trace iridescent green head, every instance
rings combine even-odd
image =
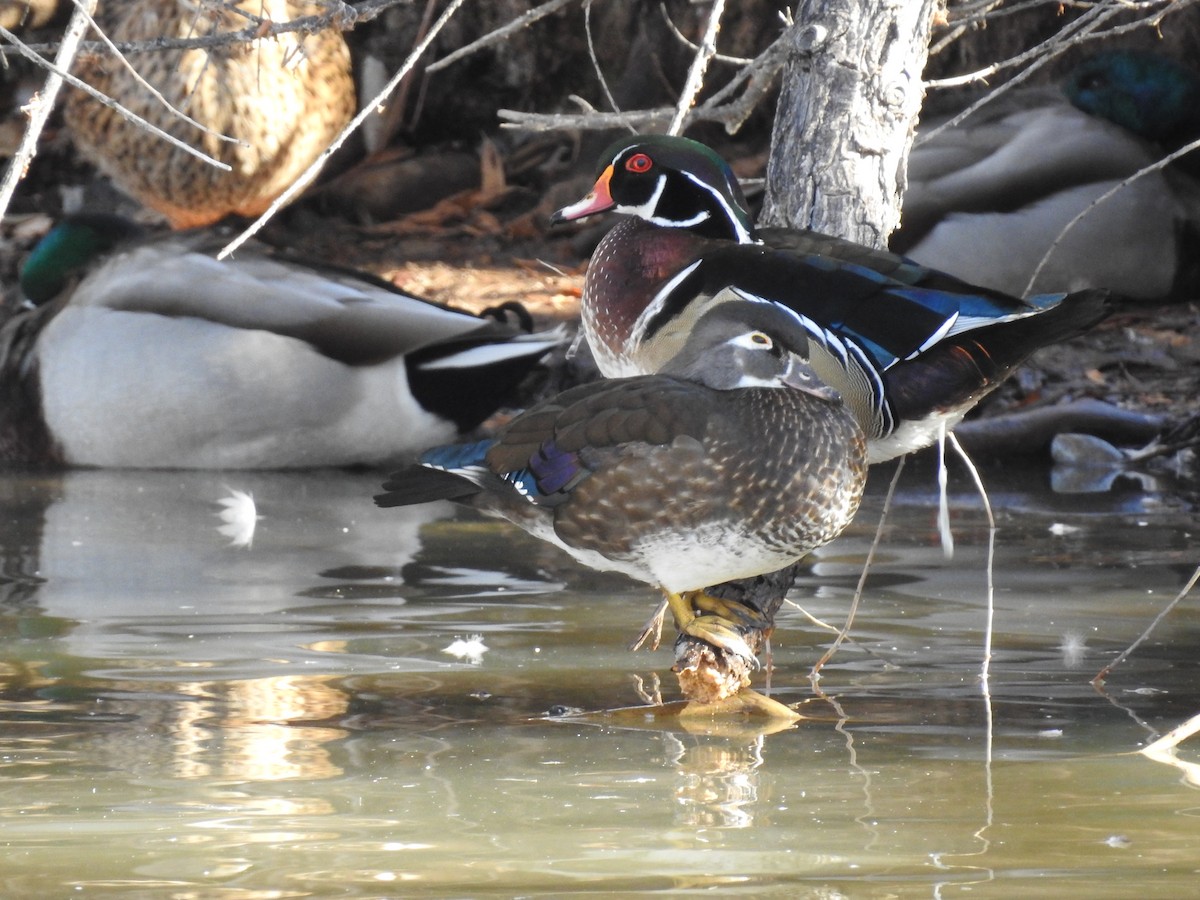
[[[33,249],[25,262],[20,275],[20,285],[25,298],[36,304],[41,304],[53,299],[75,275],[120,244],[141,235],[142,229],[129,220],[110,214],[78,214],[65,219],[45,236]]]
[[[1064,83],[1064,91],[1071,103],[1083,111],[1109,120],[1144,138],[1176,147],[1200,136],[1200,74],[1164,56],[1146,51],[1121,50],[1098,53],[1086,60],[1073,70]]]

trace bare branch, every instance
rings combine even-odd
[[[68,72],[64,68],[51,63],[32,51],[12,33],[0,26],[0,36],[10,43],[18,52],[40,67],[46,69],[59,79],[88,94],[103,104],[115,110],[118,114],[186,152],[221,170],[230,171],[231,167],[176,138],[132,112],[114,100]]]
[[[366,0],[352,7],[341,0],[325,0],[331,7],[329,12],[301,17],[281,22],[239,11],[250,23],[245,28],[192,38],[157,38],[152,40],[118,43],[114,44],[122,53],[131,54],[169,50],[212,49],[290,33],[311,34],[332,28],[341,31],[352,30],[359,25],[373,20],[391,7],[410,2],[410,0]],[[98,41],[80,43],[79,53],[97,53],[106,51],[106,45]],[[58,43],[28,44],[29,49],[37,53],[51,53],[57,51]]]
[[[268,209],[219,252],[217,258],[222,259],[231,254],[262,228],[280,209],[309,184],[327,160],[366,119],[381,105],[386,101],[434,40],[466,0],[452,0],[422,40],[415,46],[400,68],[379,93],[366,103],[335,140],[271,205]]]
[[[0,187],[0,219],[4,215],[19,182],[24,175],[36,151],[38,139],[53,108],[64,79],[60,71],[69,67],[78,49],[79,44],[88,27],[91,12],[95,9],[97,0],[86,0],[86,6],[77,7],[68,25],[56,59],[57,65],[47,78],[41,97],[31,103],[30,121],[17,152],[13,157]],[[7,30],[0,28],[7,39],[15,39]]]
[[[100,27],[91,14],[84,12],[91,27],[118,61],[145,90],[173,115],[183,120],[197,129],[222,141],[243,146],[250,146],[244,141],[224,134],[209,127],[189,116],[171,103],[131,65],[126,57]],[[82,0],[74,0],[77,10],[83,11]]]
[[[578,0],[549,0],[541,6],[528,11],[505,25],[453,52],[429,66],[426,71],[433,73],[454,64],[463,58],[501,41],[517,31],[557,11],[568,4],[578,2]]]
[[[664,2],[660,2],[659,8],[665,23],[670,33],[681,43],[695,52],[699,52],[700,46],[686,37],[671,18]],[[734,57],[714,52],[711,58],[715,61],[740,65],[747,65],[753,60],[742,57]]]
[[[1200,138],[1181,147],[1153,163],[1140,169],[1095,198],[1065,225],[1043,255],[1024,288],[1023,295],[1028,294],[1043,269],[1061,242],[1071,230],[1095,208],[1134,182],[1154,172],[1162,170],[1176,160],[1200,148]]]
[[[724,10],[724,0],[714,0],[703,37],[694,57],[683,89],[678,100],[674,115],[666,133],[675,135],[680,134],[688,111],[695,104],[695,99],[703,84],[703,76],[712,57],[716,52],[716,36],[720,27],[720,20]]]
[[[722,124],[728,133],[735,133],[761,101],[774,82],[784,61],[785,43],[777,39],[747,66],[739,70],[729,81],[699,106],[688,111],[684,119],[684,127],[703,120]],[[573,101],[586,108],[583,114],[548,114],[502,109],[497,112],[505,127],[536,131],[575,129],[600,130],[629,125],[639,130],[660,129],[672,119],[675,110],[667,107],[614,114],[596,111],[577,97],[571,97]],[[730,100],[740,88],[742,92],[738,100]]]
[[[584,29],[590,62],[607,101],[613,112],[618,114],[622,113],[609,86],[607,78],[601,66],[596,52],[591,24],[591,18],[592,0],[584,0]],[[635,131],[631,124],[628,129]]]

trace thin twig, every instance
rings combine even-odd
[[[88,94],[126,119],[145,129],[182,150],[221,170],[230,171],[231,167],[176,138],[139,116],[70,73],[63,67],[49,62],[35,53],[9,31],[0,26],[0,36],[11,43],[18,53],[55,75],[62,81]]]
[[[972,477],[981,498],[986,515],[989,528],[989,536],[986,572],[986,610],[983,654],[980,678],[985,687],[985,694],[990,704],[990,696],[986,689],[990,676],[990,664],[992,657],[995,612],[994,595],[994,570],[996,523],[989,497],[979,472],[972,459],[953,432],[947,434],[951,445],[967,468]]]
[[[161,92],[140,75],[116,45],[96,22],[92,15],[85,13],[88,17],[89,24],[120,64],[131,74],[135,81],[173,115],[183,120],[197,129],[222,141],[245,147],[250,147],[248,142],[222,133],[205,125],[189,116],[166,99]],[[81,4],[84,0],[73,0],[77,9],[82,9]]]
[[[1136,640],[1131,644],[1113,661],[1100,670],[1094,677],[1091,682],[1095,687],[1099,688],[1113,669],[1120,664],[1139,646],[1144,642],[1158,625],[1186,596],[1200,580],[1200,567],[1199,565],[1188,581],[1182,589],[1153,620]]]
[[[938,460],[937,479],[939,494],[939,501],[937,522],[944,555],[946,559],[952,559],[954,552],[954,539],[950,524],[948,493],[948,470],[945,457],[945,446],[948,432],[944,420],[939,425],[937,444],[937,456]]]
[[[671,17],[665,3],[660,2],[659,8],[664,21],[670,33],[682,44],[694,52],[700,52],[701,46],[690,40],[682,33]],[[748,65],[754,60],[750,58],[730,56],[713,52],[711,59],[715,61],[743,66]]]
[[[528,11],[505,25],[464,46],[431,64],[425,70],[431,74],[441,70],[476,52],[501,41],[517,31],[571,3],[577,2],[577,0],[549,0],[543,5]]]
[[[899,479],[904,467],[906,457],[902,456],[899,460],[889,486],[884,502],[883,507],[872,543],[868,551],[844,625],[827,651],[812,667],[809,674],[810,681],[815,685],[819,677],[819,671],[834,655],[847,636],[852,625],[865,588],[866,581],[878,547],[881,542],[887,517]]]
[[[1028,294],[1036,280],[1054,252],[1068,233],[1083,219],[1097,207],[1134,182],[1149,174],[1161,170],[1176,160],[1200,148],[1200,138],[1179,148],[1156,162],[1141,169],[1129,176],[1094,199],[1067,223],[1049,246],[1030,276],[1022,295]]]
[[[0,219],[6,213],[17,186],[36,152],[38,139],[53,108],[64,79],[61,73],[69,68],[84,34],[87,30],[91,12],[95,9],[97,0],[86,0],[86,6],[77,7],[66,29],[56,60],[56,65],[47,78],[41,96],[31,103],[29,122],[17,151],[11,160],[0,187]],[[14,39],[11,34],[0,28],[6,38]]]
[[[614,113],[621,114],[621,110],[609,85],[608,80],[599,61],[594,42],[591,21],[592,0],[584,0],[583,8],[584,12],[584,31],[590,62],[606,100]],[[630,125],[629,131],[636,131]]]
[[[728,82],[697,107],[688,111],[684,126],[707,121],[721,123],[729,133],[735,133],[768,92],[785,62],[786,43],[777,39],[748,66],[738,71]],[[674,110],[666,107],[645,110],[608,113],[597,111],[580,98],[571,97],[585,112],[578,114],[547,114],[501,109],[497,114],[506,128],[545,131],[574,129],[597,130],[621,127],[632,127],[638,131],[659,129],[671,120]],[[744,88],[739,100],[726,102],[744,83]]]
[[[344,32],[375,19],[391,7],[411,2],[411,0],[367,0],[353,7],[343,2],[337,2],[330,12],[294,18],[284,22],[258,17],[244,11],[237,11],[251,23],[245,28],[191,38],[157,38],[141,41],[118,42],[114,45],[125,53],[157,52],[167,50],[212,49],[290,33],[313,34],[331,28]],[[101,41],[83,42],[78,49],[83,53],[102,52],[107,48]],[[58,43],[28,44],[30,50],[39,53],[48,53],[57,51]]]
[[[223,259],[235,251],[255,234],[285,205],[296,195],[306,187],[319,171],[328,157],[333,154],[358,127],[388,98],[460,7],[466,0],[452,0],[423,39],[413,49],[400,68],[379,93],[367,103],[323,153],[273,202],[271,206],[218,253],[216,259]]]
[[[720,20],[724,10],[724,0],[714,0],[702,39],[691,64],[685,84],[677,102],[674,115],[666,133],[673,135],[680,135],[687,113],[695,103],[696,97],[703,85],[703,77],[711,59],[716,52],[716,37],[720,27]]]

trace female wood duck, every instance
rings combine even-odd
[[[25,266],[22,282],[35,307],[19,310],[0,325],[0,463],[155,468],[282,468],[384,463],[450,439],[486,418],[564,337],[557,334],[521,335],[513,328],[413,298],[370,276],[318,270],[251,251],[220,263],[203,251],[213,235],[183,233],[152,242],[127,244],[89,267],[97,255],[131,237],[133,226],[108,216],[82,216],[64,222],[35,249]]]
[[[593,568],[616,571],[663,589],[680,631],[741,657],[754,658],[742,632],[770,626],[755,609],[704,593],[705,586],[782,569],[838,535],[851,519],[859,503],[866,473],[864,436],[835,392],[819,380],[809,365],[807,333],[796,319],[771,303],[721,304],[701,317],[678,354],[658,374],[584,384],[525,411],[489,441],[436,448],[423,455],[419,466],[394,474],[376,500],[382,506],[401,506],[441,499],[454,499],[507,519]]]
[[[769,300],[791,311],[809,333],[813,370],[840,393],[868,437],[870,462],[878,462],[930,445],[1037,348],[1084,331],[1108,314],[1106,293],[1099,291],[1038,296],[1026,301],[969,284],[896,255],[813,232],[752,226],[742,195],[728,164],[706,146],[680,137],[640,136],[618,141],[602,157],[598,179],[588,196],[554,214],[558,222],[610,211],[628,214],[599,243],[587,272],[582,301],[582,327],[602,373],[610,377],[657,371],[678,352],[698,318],[717,303]]]
[[[63,113],[76,146],[121,188],[145,205],[163,214],[176,229],[203,226],[231,214],[257,216],[320,156],[355,114],[356,99],[348,49],[339,31],[327,29],[309,34],[287,33],[211,49],[163,50],[132,56],[137,75],[113,56],[89,55],[74,74],[171,135],[230,166],[232,171],[220,170],[147,131],[81,91],[70,92]],[[118,42],[142,42],[173,38],[192,38],[245,30],[260,20],[283,22],[322,11],[315,4],[298,0],[240,0],[219,4],[199,4],[185,0],[123,0],[102,4],[99,20],[107,36]],[[159,92],[171,106],[154,96],[142,79]],[[210,131],[184,120],[177,109]]]
[[[1200,135],[1200,75],[1156,53],[1113,50],[1090,57],[1071,72],[1062,86],[1014,90],[923,143],[919,135],[909,160],[909,186],[904,198],[902,228],[892,237],[892,248],[917,260],[993,288],[1020,295],[1030,292],[1102,287],[1140,299],[1200,296],[1200,154],[1194,153],[1165,170],[1142,176],[1091,209],[1059,240],[1060,233],[1080,213],[1124,179]]]

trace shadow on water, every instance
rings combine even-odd
[[[0,896],[104,895],[182,897],[578,895],[719,889],[745,896],[1130,896],[1181,896],[1193,891],[1200,859],[1196,751],[1184,743],[1173,767],[1134,752],[1200,710],[1195,601],[1184,602],[1098,693],[1088,682],[1169,602],[1199,562],[1194,518],[1168,497],[1120,483],[1106,494],[1053,495],[1042,472],[986,474],[1000,522],[996,540],[994,657],[986,697],[981,682],[988,532],[968,482],[952,484],[956,556],[947,561],[938,543],[933,479],[919,467],[904,478],[854,629],[813,690],[807,670],[833,638],[805,615],[841,625],[878,519],[886,478],[879,477],[851,532],[813,557],[780,617],[773,643],[772,695],[801,707],[807,719],[773,734],[736,723],[685,726],[637,712],[587,719],[578,711],[633,705],[656,687],[673,697],[669,648],[633,655],[625,648],[656,602],[650,589],[577,566],[516,530],[446,506],[380,511],[369,502],[378,476],[347,473],[12,473],[0,477]],[[233,489],[254,495],[255,512],[220,506]]]

